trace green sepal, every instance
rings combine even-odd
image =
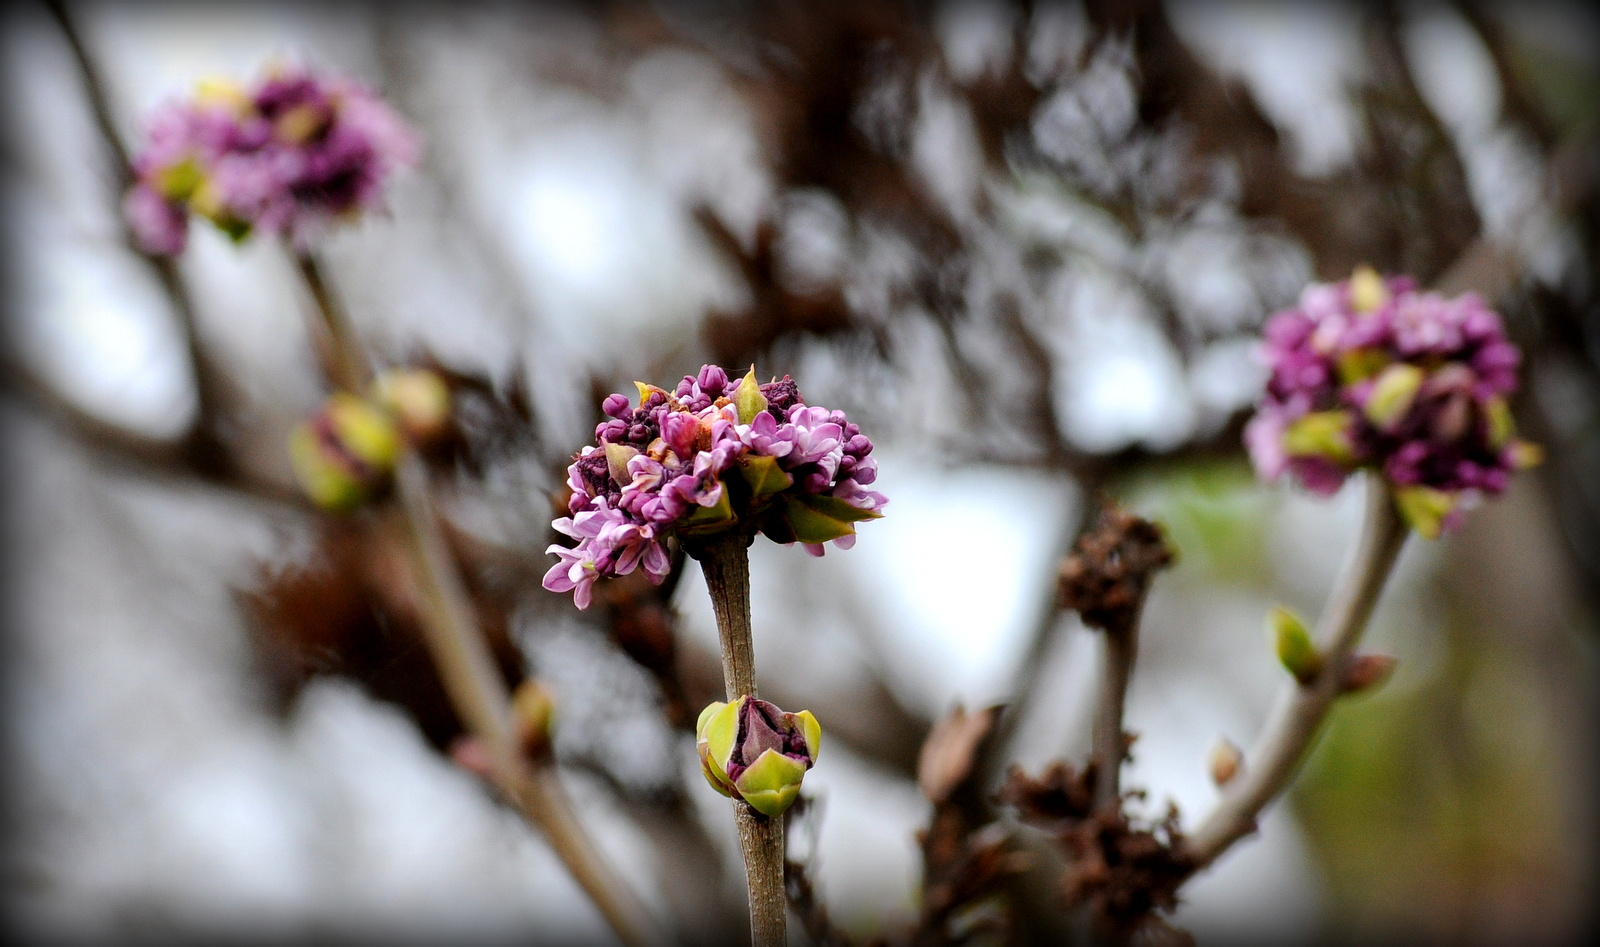
[[[780,500],[782,505],[779,514],[784,520],[793,541],[810,544],[823,543],[856,532],[851,522],[835,518],[789,495],[781,495]]]
[[[1399,511],[1408,524],[1426,539],[1437,539],[1442,532],[1444,519],[1454,510],[1456,502],[1454,495],[1446,491],[1424,486],[1411,486],[1394,490],[1394,500]]]
[[[732,508],[728,490],[725,485],[717,503],[709,507],[696,507],[684,524],[681,530],[689,532],[711,532],[733,524],[737,520]]]
[[[1342,384],[1351,384],[1376,375],[1390,364],[1392,360],[1383,350],[1372,347],[1364,347],[1350,350],[1341,354],[1337,360],[1337,369]]]
[[[607,462],[608,472],[612,480],[620,486],[627,486],[632,482],[633,476],[627,469],[628,462],[640,453],[638,449],[628,445],[612,443],[605,443],[603,447]]]
[[[702,763],[702,769],[713,788],[725,795],[729,795],[734,783],[726,776],[726,767],[732,753],[737,735],[739,711],[745,698],[730,702],[714,702],[702,711],[697,722],[697,750]]]
[[[1356,267],[1349,282],[1349,301],[1352,309],[1358,313],[1367,313],[1375,311],[1388,302],[1390,297],[1387,285],[1379,273],[1368,265],[1363,264]]]
[[[738,464],[736,469],[750,487],[752,498],[758,499],[778,493],[793,485],[792,475],[780,469],[777,458],[768,456],[746,456]]]
[[[1364,409],[1365,416],[1374,424],[1381,428],[1389,428],[1403,419],[1414,403],[1424,381],[1424,371],[1415,365],[1401,363],[1389,366],[1376,379]]]
[[[767,409],[769,403],[762,393],[752,365],[749,371],[732,394],[731,400],[737,411],[739,424],[750,424],[756,416]]]
[[[163,196],[172,201],[187,201],[205,181],[205,175],[193,158],[187,158],[160,170],[156,175],[156,190]]]
[[[740,796],[757,811],[771,818],[780,815],[794,802],[807,769],[806,765],[769,748],[741,774],[735,785]]]
[[[1309,631],[1301,620],[1289,610],[1280,606],[1273,608],[1268,617],[1268,625],[1279,661],[1302,685],[1310,684],[1322,669],[1323,659],[1312,641]]]
[[[1285,450],[1290,456],[1305,457],[1321,457],[1338,464],[1349,464],[1353,459],[1353,451],[1349,434],[1349,416],[1344,410],[1331,410],[1306,414],[1290,424],[1284,433],[1282,442]]]
[[[851,523],[880,518],[883,516],[880,512],[857,507],[840,498],[819,494],[804,494],[794,498],[799,502],[833,519]]]
[[[1487,427],[1487,440],[1491,449],[1498,450],[1510,442],[1515,434],[1515,424],[1509,406],[1504,398],[1496,396],[1490,398],[1484,405]]]
[[[809,710],[802,711],[785,715],[790,718],[791,724],[800,730],[805,740],[808,755],[814,763],[818,756],[820,749],[821,730],[819,721]]]

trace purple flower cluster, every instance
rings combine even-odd
[[[1420,532],[1433,537],[1457,518],[1465,500],[1503,492],[1513,471],[1537,461],[1537,448],[1517,438],[1506,399],[1516,390],[1519,353],[1506,337],[1499,317],[1471,293],[1453,299],[1417,291],[1409,277],[1384,278],[1362,267],[1347,282],[1308,286],[1296,308],[1275,315],[1265,326],[1265,352],[1272,371],[1263,399],[1244,435],[1259,475],[1271,481],[1287,471],[1309,490],[1324,495],[1335,492],[1350,472],[1363,467],[1380,471],[1393,487],[1400,509]]]
[[[238,240],[253,232],[286,233],[300,243],[334,220],[380,204],[383,184],[395,170],[416,160],[417,137],[394,112],[370,91],[354,81],[317,76],[303,70],[283,70],[268,75],[248,90],[220,80],[202,83],[192,100],[166,105],[150,118],[145,149],[134,160],[135,183],[124,201],[124,215],[145,251],[165,255],[180,253],[186,244],[188,212],[199,213]]]
[[[585,447],[569,468],[570,516],[555,520],[554,528],[578,541],[573,548],[553,544],[547,551],[561,557],[544,578],[543,587],[557,592],[574,591],[577,606],[587,608],[597,577],[627,574],[642,566],[653,581],[661,582],[670,567],[664,541],[670,536],[690,537],[742,527],[784,543],[801,542],[812,555],[822,555],[825,541],[847,549],[854,543],[854,522],[878,517],[888,499],[869,489],[877,474],[872,442],[841,412],[805,405],[791,378],[759,385],[753,371],[735,384],[721,367],[706,365],[694,377],[685,377],[673,393],[640,382],[637,407],[623,394],[611,394],[601,405],[608,418],[596,428],[597,446]]]

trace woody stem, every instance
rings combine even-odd
[[[732,702],[742,696],[757,697],[751,631],[747,538],[737,530],[708,541],[697,552],[718,624],[727,699]],[[735,815],[746,867],[750,909],[752,947],[783,947],[786,943],[786,904],[784,882],[784,833],[782,820],[766,817],[741,800],[735,800]]]

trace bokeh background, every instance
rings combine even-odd
[[[726,803],[701,783],[685,719],[718,691],[713,618],[693,564],[665,592],[618,581],[587,614],[538,587],[561,468],[591,434],[601,396],[638,378],[667,383],[707,361],[795,377],[811,403],[846,409],[876,440],[888,510],[848,553],[754,548],[754,622],[763,694],[823,719],[829,747],[805,784],[816,801],[792,836],[836,925],[855,937],[891,936],[918,913],[925,802],[913,778],[920,740],[949,708],[1009,704],[991,774],[1087,752],[1097,643],[1052,597],[1058,561],[1107,494],[1164,523],[1182,558],[1152,593],[1128,717],[1139,736],[1128,781],[1193,823],[1215,800],[1204,759],[1218,735],[1247,746],[1280,680],[1261,628],[1274,602],[1315,614],[1354,532],[1358,488],[1326,501],[1254,482],[1238,434],[1265,373],[1252,354],[1258,325],[1310,281],[1343,278],[1359,262],[1493,300],[1528,359],[1516,417],[1549,460],[1441,542],[1411,541],[1369,632],[1400,664],[1384,690],[1343,703],[1296,787],[1253,836],[1190,886],[1175,921],[1208,942],[1399,936],[1455,942],[1563,942],[1582,930],[1594,905],[1596,616],[1600,598],[1600,203],[1595,192],[1600,66],[1595,14],[1557,4],[815,3],[534,5],[14,4],[3,15],[6,294],[5,909],[13,929],[40,941],[239,936],[604,941],[607,930],[542,842],[440,751],[458,731],[410,629],[388,614],[358,529],[297,499],[283,446],[288,428],[322,400],[300,289],[283,248],[197,228],[175,267],[135,254],[118,219],[123,153],[141,141],[141,116],[213,73],[248,79],[275,59],[343,72],[375,86],[423,135],[423,161],[392,188],[388,211],[339,230],[317,248],[332,284],[380,359],[433,362],[454,373],[470,452],[442,474],[453,543],[514,676],[532,672],[556,691],[561,774],[601,843],[640,891],[693,940],[739,931],[740,871]]]

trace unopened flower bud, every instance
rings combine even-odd
[[[551,721],[554,711],[554,701],[548,690],[531,678],[520,683],[513,696],[512,703],[513,724],[518,744],[525,756],[540,757],[549,750]]]
[[[356,396],[343,392],[334,394],[319,412],[293,429],[289,441],[290,459],[298,480],[309,497],[320,506],[333,510],[350,510],[366,501],[392,473],[401,449],[399,432],[389,414],[377,406]]]
[[[1393,656],[1375,653],[1354,655],[1348,665],[1341,682],[1341,693],[1349,694],[1374,689],[1387,681],[1394,671],[1397,661]]]
[[[1214,783],[1220,787],[1226,785],[1236,777],[1242,767],[1243,755],[1239,747],[1225,737],[1219,737],[1210,754],[1208,764],[1209,771]]]
[[[437,372],[425,369],[398,369],[385,372],[374,381],[374,395],[377,401],[393,413],[405,437],[414,444],[425,445],[436,440],[448,431],[452,415],[452,398],[449,388]]]
[[[715,702],[703,710],[697,723],[697,747],[703,773],[712,788],[733,798],[741,799],[763,815],[776,818],[794,802],[806,771],[813,766],[820,747],[821,727],[811,712],[785,713],[769,702],[746,696],[729,703]]]
[[[1280,606],[1273,608],[1268,617],[1267,624],[1278,657],[1283,666],[1304,686],[1315,679],[1322,666],[1322,657],[1312,641],[1309,631],[1301,620],[1289,610]]]

